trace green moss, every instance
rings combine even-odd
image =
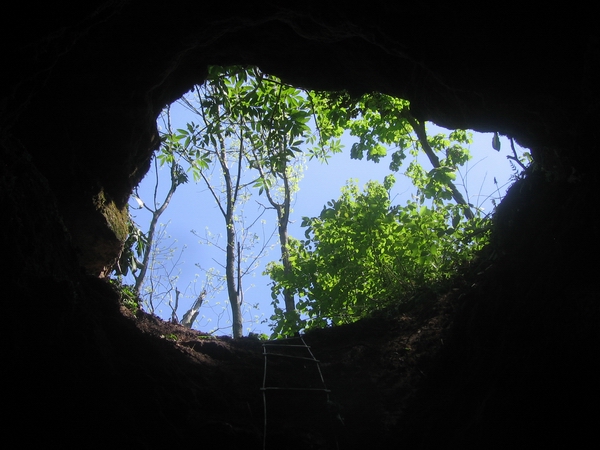
[[[127,207],[119,209],[112,200],[109,200],[102,189],[94,199],[94,204],[96,208],[105,218],[109,226],[119,241],[124,242],[127,238],[129,231],[128,226],[129,220],[129,216]]]

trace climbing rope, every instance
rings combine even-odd
[[[302,336],[290,338],[263,342],[264,367],[263,384],[261,389],[263,397],[264,417],[263,444],[263,450],[267,450],[267,429],[268,425],[267,414],[267,394],[272,395],[300,394],[304,393],[324,396],[323,406],[325,415],[329,416],[330,395],[331,391],[326,386],[320,366],[320,361],[316,359],[311,349]],[[284,360],[288,361],[292,370],[308,370],[312,372],[312,380],[308,380],[304,386],[291,386],[279,380],[273,385],[268,385],[275,381],[268,378],[268,372],[269,364],[274,364],[275,360]],[[335,434],[331,426],[331,437],[335,450],[339,448]],[[293,408],[293,403],[288,407]],[[306,374],[305,379],[310,377]],[[311,365],[313,369],[309,369]]]

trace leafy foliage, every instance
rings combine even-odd
[[[142,258],[148,247],[148,241],[146,236],[135,222],[130,217],[129,224],[129,233],[118,261],[115,270],[116,274],[120,276],[125,276],[130,272],[134,273],[134,272],[138,271],[142,263],[139,258]]]
[[[372,180],[367,184],[364,192],[360,192],[353,181],[343,188],[341,197],[335,201],[330,201],[317,218],[303,218],[306,240],[294,240],[290,247],[290,258],[293,263],[293,272],[286,274],[279,263],[271,263],[267,270],[273,281],[272,294],[275,311],[273,332],[277,336],[289,335],[304,329],[342,324],[354,321],[401,298],[406,298],[419,287],[439,281],[450,275],[457,265],[471,258],[486,242],[486,222],[481,219],[467,221],[463,219],[458,206],[448,205],[432,208],[410,200],[405,206],[391,206],[389,191],[394,184],[393,176],[387,176],[383,184]],[[284,288],[291,289],[299,298],[296,313],[290,314],[278,308],[276,300]]]
[[[392,206],[389,193],[396,179],[390,174],[383,183],[369,182],[362,194],[353,182],[345,187],[339,200],[329,202],[318,218],[304,218],[305,240],[295,242],[290,247],[290,257],[295,269],[285,272],[274,262],[266,270],[273,280],[272,295],[275,312],[273,330],[276,336],[289,335],[304,329],[345,323],[356,320],[400,298],[407,298],[418,288],[447,278],[457,265],[469,258],[486,243],[487,222],[473,214],[471,207],[454,184],[457,170],[471,158],[467,147],[471,142],[471,135],[462,129],[428,137],[424,124],[412,115],[408,101],[373,92],[356,99],[344,93],[321,93],[320,102],[330,107],[321,109],[322,121],[333,136],[346,131],[357,139],[351,146],[350,157],[378,162],[391,151],[390,171],[398,172],[409,154],[413,157],[405,172],[417,190],[414,201],[410,201],[404,206]],[[293,291],[299,298],[297,312],[282,312],[276,300],[284,288]],[[428,171],[422,166],[419,157],[422,153],[426,156],[433,167]]]
[[[121,278],[115,279],[110,279],[111,284],[115,290],[119,295],[120,299],[120,303],[128,309],[134,314],[136,314],[139,308],[139,303],[140,301],[132,286],[126,285],[128,284],[123,284]]]
[[[453,199],[456,203],[464,205],[463,211],[468,218],[473,217],[468,205],[454,184],[458,168],[466,163],[472,157],[467,147],[472,141],[471,134],[464,130],[454,130],[445,135],[440,133],[434,136],[427,136],[425,124],[413,116],[408,101],[378,93],[366,94],[357,99],[345,93],[323,93],[327,103],[336,105],[337,111],[325,110],[319,111],[332,123],[331,128],[338,131],[346,130],[358,140],[352,144],[350,155],[352,159],[365,159],[378,162],[391,151],[390,171],[398,172],[408,155],[414,157],[405,171],[418,189],[418,193],[438,204]],[[417,158],[423,153],[429,160],[433,168],[427,172]]]

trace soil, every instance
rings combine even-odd
[[[194,427],[200,443],[212,439],[225,448],[235,448],[238,444],[250,448],[262,448],[264,435],[269,448],[365,448],[385,439],[396,426],[408,402],[421,380],[425,377],[436,354],[444,345],[444,337],[452,323],[455,305],[461,293],[456,289],[449,294],[439,296],[406,313],[386,314],[344,326],[311,331],[302,336],[315,358],[319,360],[322,382],[314,363],[306,361],[287,363],[285,358],[269,358],[265,377],[264,342],[253,336],[235,340],[228,337],[214,337],[158,318],[141,311],[134,314],[121,306],[122,315],[139,333],[137,340],[148,341],[148,347],[161,347],[163,351],[152,357],[152,372],[144,373],[143,367],[148,365],[148,355],[133,349],[127,356],[129,365],[142,369],[138,386],[146,391],[149,400],[164,402],[161,419],[143,418],[161,429],[172,427],[174,436],[184,436],[188,427]],[[266,408],[262,390],[263,382],[268,386],[327,388],[331,392],[287,391],[266,392]],[[160,398],[172,395],[173,386],[160,391],[176,379],[180,392],[178,398]],[[157,365],[171,372],[162,379],[157,379]]]

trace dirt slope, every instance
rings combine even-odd
[[[364,320],[351,325],[310,332],[303,337],[318,360],[327,386],[331,391],[329,405],[324,397],[309,401],[307,407],[305,395],[278,394],[278,399],[269,398],[267,413],[271,419],[267,431],[271,445],[283,448],[357,448],[385,439],[395,426],[420,380],[426,375],[433,357],[444,344],[444,336],[452,322],[453,307],[461,293],[454,291],[406,314]],[[132,372],[124,378],[137,378],[135,390],[148,400],[163,404],[161,417],[144,417],[142,422],[151,423],[157,428],[172,427],[174,437],[188,434],[192,426],[200,442],[210,439],[261,448],[264,425],[264,407],[261,389],[264,372],[263,343],[255,338],[231,339],[227,337],[212,337],[157,318],[140,311],[135,315],[121,307],[123,317],[115,320],[130,322],[130,332],[141,331],[137,338],[139,344],[121,342],[115,343]],[[296,370],[271,364],[269,368],[269,383],[303,387],[315,373],[312,365]],[[152,356],[137,351],[134,345],[155,347],[158,353]],[[148,361],[152,361],[152,373],[144,374]],[[316,416],[321,422],[320,426],[310,425]],[[113,336],[118,340],[130,340],[131,336]],[[157,366],[163,366],[163,377],[156,373]],[[178,389],[170,385],[176,378]]]

